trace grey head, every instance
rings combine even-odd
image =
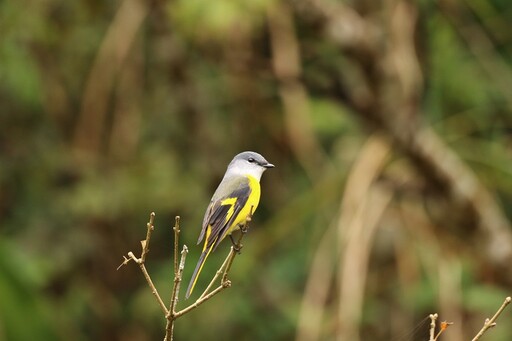
[[[259,181],[264,171],[270,168],[274,168],[275,166],[267,161],[261,154],[255,152],[249,151],[245,151],[235,156],[228,166],[225,177],[236,175],[251,175]]]

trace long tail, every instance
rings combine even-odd
[[[194,271],[188,287],[185,298],[188,299],[192,292],[194,288],[198,278],[199,274],[200,274],[203,267],[204,263],[212,250],[215,244],[216,243],[212,243],[212,245],[207,249],[206,250],[206,245],[205,243],[205,248],[200,256],[198,262]]]

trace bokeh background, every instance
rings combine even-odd
[[[454,322],[440,340],[470,340],[512,291],[512,139],[512,3],[508,0],[373,1],[295,0],[234,0],[0,1],[0,340],[163,340],[165,321],[136,264],[115,271],[127,251],[139,252],[150,211],[156,212],[155,231],[146,265],[166,303],[169,299],[172,283],[172,228],[176,214],[182,217],[182,241],[191,248],[185,273],[186,285],[201,249],[194,246],[207,203],[233,155],[243,150],[257,150],[278,167],[262,176],[262,201],[230,275],[234,286],[176,322],[176,340],[427,340],[428,314],[438,312],[441,319]],[[512,311],[506,311],[484,340],[512,340]],[[229,251],[229,241],[210,257],[197,286],[203,288]]]

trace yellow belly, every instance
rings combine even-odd
[[[240,212],[234,222],[233,225],[229,227],[227,234],[230,234],[234,231],[239,229],[241,225],[245,225],[247,218],[250,214],[253,215],[257,208],[259,203],[261,192],[260,188],[260,184],[253,176],[248,176],[249,180],[249,185],[251,189],[251,193],[245,205]]]

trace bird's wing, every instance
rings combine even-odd
[[[207,239],[205,244],[205,248],[209,248],[214,244],[215,249],[225,236],[229,229],[233,224],[246,203],[251,193],[251,189],[249,185],[249,180],[243,176],[231,179],[224,179],[214,195],[208,207],[203,220],[202,230],[198,240],[199,244],[205,235]],[[218,195],[219,189],[225,194]]]

